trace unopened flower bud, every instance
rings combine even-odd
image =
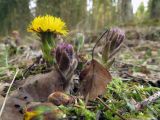
[[[59,67],[62,71],[68,69],[71,63],[72,63],[73,57],[73,46],[70,44],[64,43],[60,43],[57,47],[55,51],[55,55],[56,61],[59,66]]]
[[[123,31],[121,29],[117,28],[113,28],[112,30],[111,28],[106,38],[108,40],[111,42],[110,50],[112,51],[120,46],[123,41],[125,37],[125,35]]]

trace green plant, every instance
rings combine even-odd
[[[43,54],[44,59],[48,62],[48,63],[53,64],[55,61],[51,53],[51,51],[54,47],[55,49],[56,43],[56,39],[57,35],[61,34],[62,35],[66,35],[67,33],[67,31],[65,23],[59,18],[48,15],[44,16],[40,16],[35,18],[31,23],[28,28],[28,31],[31,32],[35,32],[40,36],[41,42],[41,47]]]

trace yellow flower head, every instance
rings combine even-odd
[[[29,26],[27,30],[29,32],[36,32],[40,33],[41,32],[51,32],[59,34],[65,35],[67,34],[67,30],[65,22],[64,22],[59,18],[53,16],[47,15],[45,16],[39,16],[34,19]]]
[[[26,111],[24,115],[24,120],[30,120],[34,117],[38,115],[38,112],[34,111],[35,112],[28,112]]]

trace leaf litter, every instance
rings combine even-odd
[[[89,65],[87,65],[88,69],[84,67],[81,73],[86,75],[82,75],[82,83],[85,78],[90,84],[88,77],[91,78],[92,74],[95,74],[94,79],[90,79],[92,80],[97,79],[101,81],[101,77],[103,80],[102,84],[104,81],[102,93],[95,90],[97,89],[101,91],[95,83],[88,92],[81,92],[85,96],[89,93],[94,100],[90,99],[86,105],[82,96],[73,96],[74,100],[74,104],[69,102],[69,104],[58,104],[58,109],[64,112],[62,113],[67,115],[67,119],[84,119],[88,120],[101,119],[117,120],[121,119],[116,113],[120,114],[120,115],[129,120],[137,119],[160,119],[160,107],[159,90],[160,92],[159,83],[160,78],[159,74],[159,62],[160,56],[159,51],[159,47],[156,41],[149,41],[140,43],[137,47],[128,47],[125,49],[127,45],[123,46],[122,44],[122,49],[121,53],[116,56],[115,62],[111,68],[110,73],[104,68],[102,66],[101,58],[96,57],[99,61],[91,60]],[[64,92],[63,83],[60,82],[63,77],[59,76],[55,69],[45,70],[49,68],[43,62],[39,62],[35,64],[31,59],[30,65],[26,64],[30,62],[27,62],[23,64],[16,64],[13,62],[16,58],[20,63],[26,60],[25,59],[26,54],[21,53],[11,57],[6,55],[6,48],[1,51],[1,55],[4,55],[5,60],[1,59],[2,63],[0,78],[4,83],[9,81],[13,76],[14,71],[18,67],[20,68],[20,72],[17,76],[17,79],[13,86],[14,87],[11,93],[3,115],[6,120],[12,120],[13,117],[21,120],[23,116],[23,108],[27,106],[31,102],[35,107],[34,103],[47,101],[49,95],[58,91]],[[34,63],[35,65],[29,71],[27,76],[23,76],[25,69]],[[92,70],[87,70],[93,68],[92,64],[95,63],[96,69],[100,69],[96,73],[92,73]],[[106,108],[104,104],[103,104],[94,98],[99,97],[112,111]],[[7,112],[14,113],[7,117]],[[37,85],[42,87],[31,87]],[[114,76],[111,82],[111,75]],[[84,86],[89,83],[83,83]],[[104,71],[105,75],[100,71]],[[97,82],[101,87],[101,83]],[[34,55],[33,58],[37,58]],[[26,79],[22,80],[20,79],[26,78]],[[146,46],[149,44],[151,46]],[[53,76],[55,77],[48,77]],[[32,52],[32,50],[29,51]],[[50,87],[47,86],[50,85]]]

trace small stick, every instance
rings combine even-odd
[[[146,105],[144,104],[148,103],[148,104],[154,101],[160,97],[160,91],[159,91],[157,92],[148,98],[143,101],[142,104]]]
[[[96,108],[96,106],[86,106],[87,109],[91,109]],[[81,108],[82,108],[82,106],[75,104],[74,107]]]
[[[97,45],[104,36],[107,32],[108,33],[109,30],[107,29],[100,37],[99,39],[98,37],[98,39],[94,46],[92,50],[92,61],[94,58],[94,51]]]
[[[34,62],[33,64],[26,69],[23,74],[24,77],[35,64]]]
[[[128,120],[123,117],[123,116],[116,112],[111,109],[101,98],[97,97],[96,99],[103,104],[106,108],[107,109],[114,113],[115,114],[123,120]]]
[[[2,113],[3,111],[8,97],[9,93],[14,82],[17,75],[19,71],[19,69],[17,69],[13,79],[12,82],[11,82],[6,94],[5,98],[2,105],[0,112],[0,119],[2,115]]]
[[[159,98],[160,98],[160,91],[157,92],[151,96],[145,99],[141,102],[139,102],[135,103],[135,107],[139,110],[143,108],[145,106],[146,106],[151,103],[155,101]]]

